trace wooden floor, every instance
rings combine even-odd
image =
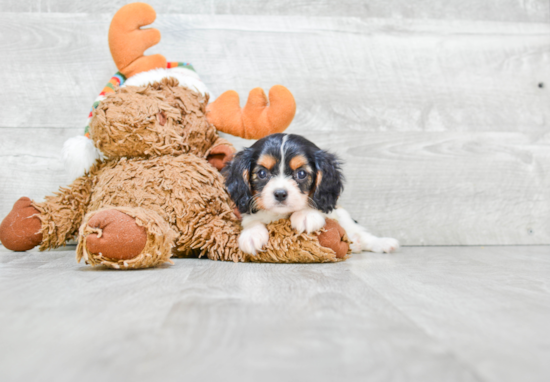
[[[339,264],[298,265],[236,264],[194,259],[175,261],[175,265],[157,269],[123,272],[92,268],[75,262],[74,248],[44,253],[16,253],[0,248],[0,381],[160,381],[175,380],[200,381],[484,381],[550,381],[550,246],[527,246],[522,247],[405,247],[395,255],[365,253]]]

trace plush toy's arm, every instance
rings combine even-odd
[[[209,163],[220,171],[224,167],[226,163],[232,160],[236,150],[232,144],[224,138],[218,137],[217,139],[207,153],[207,159]]]
[[[231,90],[224,93],[206,108],[208,121],[220,131],[247,139],[260,139],[268,135],[284,131],[291,123],[295,115],[296,105],[293,95],[288,89],[280,85],[276,85],[269,90],[269,102],[262,88],[256,88],[251,91],[246,106],[241,110],[239,97],[237,93]]]
[[[62,188],[51,196],[47,196],[44,202],[39,203],[33,202],[32,206],[36,208],[39,212],[39,217],[42,223],[42,240],[40,244],[40,250],[55,248],[63,245],[69,240],[75,237],[81,224],[89,203],[93,184],[93,177],[89,175],[85,175],[76,179],[70,186]]]

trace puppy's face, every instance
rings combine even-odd
[[[307,155],[307,149],[302,142],[297,142],[288,136],[283,136],[281,141],[262,146],[258,159],[253,163],[250,181],[252,192],[257,209],[269,210],[278,213],[289,213],[304,209],[310,205],[309,199],[314,186],[316,175],[313,162]]]
[[[310,207],[318,209],[324,212],[329,212],[335,207],[336,201],[342,190],[342,176],[337,158],[333,155],[322,150],[301,136],[281,134],[274,134],[258,141],[250,148],[239,153],[231,164],[224,169],[226,184],[232,198],[237,205],[241,213],[253,213],[259,210],[267,210],[277,213],[290,213]]]

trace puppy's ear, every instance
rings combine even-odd
[[[341,168],[341,162],[337,156],[323,150],[320,150],[315,153],[315,164],[317,172],[315,181],[314,192],[312,198],[315,204],[315,207],[325,213],[329,213],[335,208],[338,199],[343,190],[344,177]]]
[[[222,170],[222,174],[225,178],[225,184],[231,198],[236,205],[240,213],[251,213],[250,209],[252,198],[252,192],[250,182],[250,173],[252,165],[253,150],[248,148],[236,154],[232,161],[227,164]]]

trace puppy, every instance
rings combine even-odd
[[[311,233],[324,227],[326,217],[337,220],[346,232],[351,242],[352,252],[359,252],[365,250],[376,252],[391,252],[399,247],[398,241],[391,238],[379,238],[368,233],[366,229],[355,222],[345,209],[336,207],[337,200],[342,192],[344,179],[341,168],[341,162],[335,155],[321,149],[311,142],[301,136],[289,134],[274,134],[257,141],[250,147],[238,153],[222,172],[225,177],[227,190],[242,216],[242,224],[243,230],[239,238],[240,249],[247,254],[254,255],[264,247],[270,237],[265,225],[278,219],[290,217],[292,227],[299,232]]]

